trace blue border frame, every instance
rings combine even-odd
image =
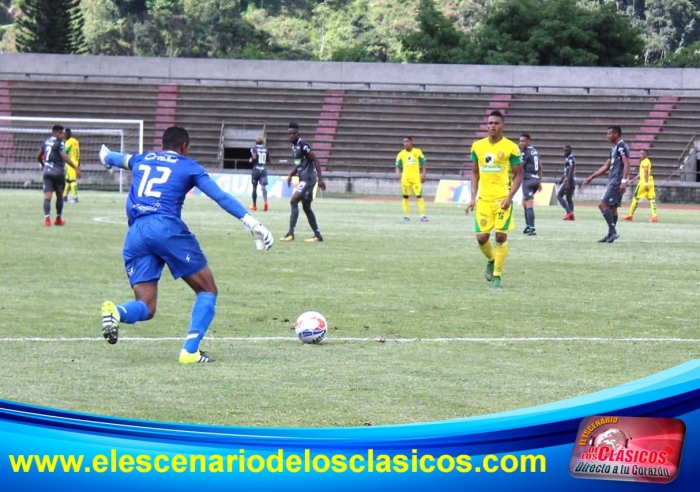
[[[692,466],[700,455],[698,427],[700,416],[700,360],[694,360],[652,376],[587,395],[544,405],[490,415],[437,422],[387,426],[309,429],[206,426],[133,420],[71,412],[0,400],[0,477],[7,490],[45,490],[49,487],[98,487],[103,491],[131,488],[135,490],[181,487],[204,487],[208,490],[310,490],[333,487],[334,491],[363,489],[370,490],[422,490],[430,487],[442,490],[498,490],[505,487],[520,490],[565,489],[569,491],[595,488],[603,491],[662,486],[657,484],[578,480],[568,474],[568,464],[581,420],[592,415],[611,415],[678,418],[686,422],[687,430],[679,476],[663,490],[693,490],[700,479],[700,467]],[[285,456],[304,453],[308,448],[312,457],[320,454],[349,456],[358,454],[367,458],[369,448],[377,458],[380,454],[414,456],[471,455],[472,470],[468,473],[431,471],[381,472],[376,470],[357,473],[268,471],[220,473],[177,472],[156,473],[122,472],[40,473],[35,470],[25,473],[13,472],[9,455],[85,455],[87,461],[99,454],[109,456],[115,449],[118,454],[212,455],[241,454],[248,457],[255,453],[266,459],[282,450]],[[546,460],[546,470],[535,473],[476,471],[484,456],[495,455],[494,460],[508,454],[542,455]]]

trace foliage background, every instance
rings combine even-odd
[[[700,0],[0,0],[0,51],[17,51],[16,39],[23,8],[28,4],[79,1],[84,21],[81,27],[86,53],[107,55],[397,62],[613,66],[647,65],[700,67]]]

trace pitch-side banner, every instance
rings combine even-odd
[[[471,182],[468,180],[440,180],[436,193],[435,199],[435,203],[468,203],[471,197]],[[555,188],[553,183],[543,183],[541,191],[535,194],[535,206],[548,206],[553,203],[554,193]],[[522,192],[520,188],[513,198],[513,203],[517,205],[522,204]]]
[[[700,360],[694,360],[655,375],[592,394],[540,406],[491,415],[428,423],[354,428],[281,428],[221,427],[133,420],[77,413],[0,400],[0,474],[3,491],[96,490],[101,492],[133,490],[207,490],[304,491],[314,490],[353,491],[426,491],[577,491],[662,490],[667,492],[697,490],[700,476]]]
[[[250,174],[236,174],[214,173],[209,175],[219,186],[224,191],[236,197],[250,197],[252,193],[252,182]],[[294,191],[298,187],[299,181],[297,177],[293,177],[291,187],[287,183],[287,176],[271,176],[268,176],[267,194],[271,198],[280,198],[291,197]],[[197,188],[195,188],[189,193],[193,195],[200,195],[203,193]],[[317,186],[314,189],[314,198],[316,195]],[[257,192],[261,195],[261,189]]]

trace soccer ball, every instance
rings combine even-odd
[[[316,344],[320,342],[325,338],[327,331],[327,321],[323,315],[314,311],[309,311],[300,315],[297,319],[295,325],[295,331],[298,337],[303,343]]]

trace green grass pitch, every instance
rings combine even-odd
[[[0,265],[0,398],[76,411],[141,419],[242,426],[295,427],[353,426],[421,422],[465,417],[536,405],[585,394],[643,377],[697,357],[700,349],[696,317],[700,300],[700,215],[697,211],[660,206],[658,224],[648,224],[649,208],[638,209],[634,223],[620,222],[621,239],[613,244],[597,244],[607,227],[595,206],[578,206],[576,222],[563,222],[560,207],[536,208],[538,237],[523,237],[522,209],[518,207],[503,279],[504,290],[495,292],[483,278],[485,261],[474,241],[472,218],[464,215],[462,205],[427,204],[430,223],[420,223],[412,198],[412,222],[404,224],[398,201],[325,198],[313,202],[325,243],[303,243],[312,234],[302,212],[293,244],[277,242],[271,252],[257,252],[242,225],[205,197],[188,197],[182,216],[202,243],[219,288],[217,315],[202,346],[218,359],[209,366],[178,366],[177,357],[188,325],[193,295],[183,281],[173,281],[166,269],[160,285],[158,311],[153,321],[121,327],[119,344],[110,347],[101,339],[99,306],[104,299],[120,302],[133,298],[120,259],[125,230],[124,194],[81,192],[81,204],[65,204],[66,227],[44,227],[40,191],[2,190],[0,194]],[[305,345],[294,338],[293,319],[308,309],[324,313],[331,327],[326,341],[318,346]],[[271,200],[271,211],[254,213],[279,239],[286,232],[289,214],[288,200]]]

